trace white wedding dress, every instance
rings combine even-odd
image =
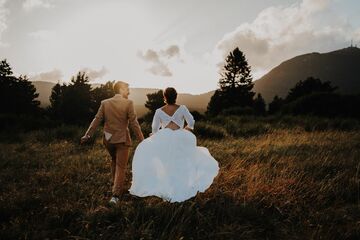
[[[204,192],[212,183],[219,170],[218,162],[213,158],[205,147],[198,147],[196,144],[196,138],[194,134],[187,130],[183,129],[185,119],[189,128],[193,129],[195,121],[186,106],[181,105],[171,117],[160,108],[156,110],[152,124],[152,135],[140,143],[135,151],[132,164],[132,184],[129,190],[131,194],[142,197],[149,196],[157,196],[171,202],[179,202],[184,201],[194,196],[199,192]],[[166,127],[171,121],[178,125],[181,129],[175,130]]]

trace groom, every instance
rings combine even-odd
[[[131,145],[131,140],[129,130],[129,126],[141,142],[144,138],[134,109],[133,101],[128,100],[129,90],[129,85],[126,83],[118,80],[114,85],[115,96],[111,98],[103,100],[96,115],[85,134],[81,139],[81,143],[87,142],[93,135],[100,122],[104,121],[104,133],[103,142],[112,159],[111,166],[111,171],[113,183],[112,193],[113,195],[109,203],[117,203],[120,197],[125,193],[124,189],[125,175],[128,160],[129,148]]]

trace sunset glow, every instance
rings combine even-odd
[[[102,83],[111,80],[125,80],[135,87],[160,88],[171,86],[178,88],[180,92],[201,93],[215,89],[219,78],[219,66],[228,52],[239,46],[248,59],[255,80],[286,59],[309,52],[325,52],[349,46],[352,39],[355,45],[360,43],[360,18],[357,13],[360,8],[359,2],[354,0],[302,0],[260,1],[225,1],[220,3],[214,0],[208,1],[166,1],[162,0],[150,1],[141,0],[135,1],[35,0],[0,0],[0,52],[2,58],[7,58],[16,74],[26,74],[34,81],[66,82],[79,71],[86,71],[93,82]]]

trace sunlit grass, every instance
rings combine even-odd
[[[0,184],[1,188],[0,203],[1,239],[51,239],[60,238],[83,239],[260,239],[357,239],[360,234],[359,182],[360,160],[360,131],[352,126],[345,131],[340,130],[328,119],[324,130],[307,129],[307,123],[292,123],[288,128],[276,121],[238,119],[238,128],[261,129],[250,134],[235,135],[221,123],[213,123],[213,129],[221,125],[225,130],[226,137],[220,139],[206,136],[198,138],[198,145],[207,147],[212,155],[220,162],[220,172],[212,186],[208,190],[185,202],[172,204],[155,197],[125,199],[116,207],[109,206],[108,201],[111,194],[109,157],[103,147],[99,136],[91,145],[80,146],[78,141],[84,129],[73,127],[62,127],[55,129],[30,132],[21,136],[18,142],[9,141],[0,143]],[[131,178],[131,160],[127,177],[127,185],[129,188]],[[268,124],[265,132],[255,124]],[[199,124],[206,129],[206,122]]]

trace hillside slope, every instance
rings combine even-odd
[[[303,80],[311,76],[319,79],[322,81],[330,81],[333,86],[338,86],[341,93],[350,94],[360,93],[360,49],[356,47],[347,48],[327,53],[311,53],[295,57],[282,63],[273,69],[271,71],[255,82],[254,91],[261,93],[267,102],[271,101],[275,95],[285,97],[288,92],[298,81]]]

